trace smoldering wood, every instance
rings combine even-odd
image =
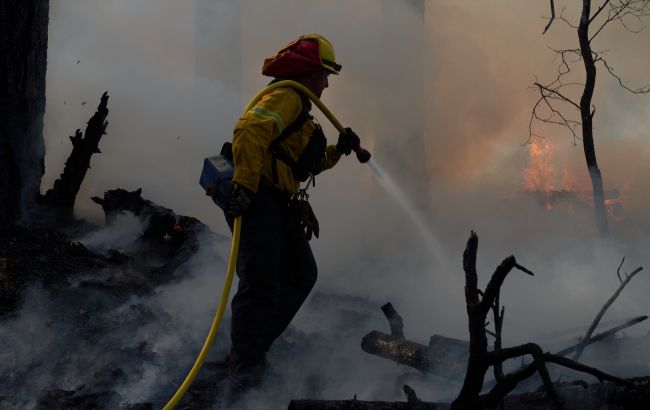
[[[432,336],[428,346],[399,337],[397,337],[374,330],[363,337],[361,347],[363,351],[404,365],[412,367],[425,374],[433,374],[452,379],[462,378],[466,363],[469,344],[465,341],[437,335]]]
[[[99,143],[106,131],[108,124],[106,120],[109,111],[107,106],[108,98],[107,92],[104,92],[100,100],[100,103],[95,113],[90,119],[83,135],[79,129],[76,130],[75,135],[70,137],[73,147],[72,151],[65,164],[64,170],[60,177],[54,183],[53,188],[47,191],[44,197],[43,201],[46,205],[57,208],[70,214],[72,213],[77,194],[89,168],[92,155],[96,153],[101,153],[99,147]]]
[[[199,236],[205,235],[209,239],[220,240],[201,222],[195,218],[176,214],[173,210],[158,205],[140,196],[141,190],[131,192],[119,189],[105,192],[103,199],[96,200],[104,204],[108,222],[113,223],[117,214],[130,211],[140,218],[145,228],[136,254],[129,255],[114,251],[103,254],[94,252],[60,232],[47,229],[14,226],[0,231],[0,316],[14,311],[19,307],[24,290],[32,284],[41,283],[54,292],[69,287],[73,283],[78,287],[98,289],[122,298],[133,294],[144,295],[163,284],[180,279],[175,272],[200,249]]]
[[[387,303],[380,308],[388,321],[391,331],[390,335],[374,330],[363,337],[361,345],[363,351],[416,369],[425,374],[435,374],[452,379],[462,377],[467,356],[468,346],[467,342],[438,335],[433,335],[430,339],[428,347],[406,339],[404,335],[404,324],[402,318],[391,303]]]

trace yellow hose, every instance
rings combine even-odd
[[[166,410],[174,409],[196,377],[214,341],[219,326],[225,311],[234,275],[238,253],[241,225],[241,216],[234,219],[233,236],[230,255],[225,281],[219,305],[206,340],[192,368],[179,388],[169,401],[162,409]]]
[[[192,368],[181,385],[169,401],[163,408],[163,410],[171,410],[175,408],[197,376],[200,369],[212,346],[225,311],[234,276],[239,246],[241,226],[241,216],[235,219],[234,223],[232,244],[226,276],[220,302],[207,337],[201,350]],[[311,101],[315,104],[332,123],[340,133],[345,129],[321,101],[311,91],[301,84],[297,82],[289,80],[284,80],[272,84],[260,91],[248,104],[245,111],[246,112],[252,108],[262,96],[277,88],[289,86],[299,90],[309,97]]]

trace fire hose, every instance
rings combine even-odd
[[[163,408],[163,410],[171,410],[175,408],[195,379],[209,352],[216,337],[218,329],[225,311],[233,280],[238,255],[241,226],[241,216],[234,219],[233,234],[231,248],[224,285],[220,301],[207,337],[196,359],[194,364],[181,385],[172,397]],[[321,111],[326,116],[339,132],[344,133],[345,129],[319,98],[303,85],[297,82],[289,80],[282,80],[268,86],[255,95],[246,107],[245,112],[251,109],[257,102],[262,97],[276,88],[289,86],[298,90],[305,94]],[[362,164],[370,160],[371,154],[359,145],[353,148],[358,159]]]

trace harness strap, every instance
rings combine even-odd
[[[293,90],[297,92],[300,97],[302,105],[302,109],[298,116],[290,125],[286,127],[278,137],[270,143],[269,147],[272,157],[272,167],[273,183],[277,185],[278,181],[277,160],[280,159],[288,165],[292,167],[296,163],[283,151],[278,146],[291,135],[301,129],[304,124],[307,120],[313,118],[309,114],[309,109],[311,108],[311,104],[307,96],[297,90]]]

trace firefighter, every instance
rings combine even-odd
[[[275,339],[283,333],[314,286],[317,276],[317,267],[309,242],[312,234],[318,235],[318,224],[309,204],[299,194],[300,183],[335,165],[343,154],[348,155],[359,145],[359,137],[349,128],[338,136],[336,144],[328,145],[322,129],[309,113],[312,104],[304,94],[291,87],[280,87],[263,96],[254,107],[242,115],[235,126],[232,143],[234,164],[233,189],[225,212],[230,225],[236,216],[242,216],[241,236],[237,261],[238,289],[232,301],[231,350],[228,358],[230,391],[241,392],[260,383],[267,368],[265,355]],[[332,44],[323,36],[314,34],[302,36],[280,49],[275,56],[265,60],[262,72],[276,81],[289,79],[300,83],[319,97],[329,84],[328,77],[339,73],[341,66],[336,61]]]

